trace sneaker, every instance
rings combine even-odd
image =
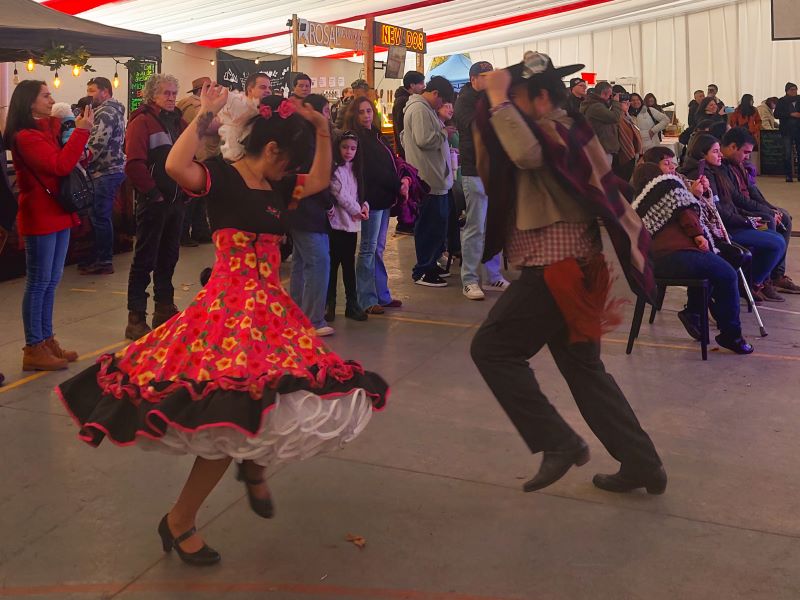
[[[416,284],[425,286],[430,287],[445,287],[449,284],[437,274],[426,273],[415,281]]]
[[[335,329],[332,327],[327,325],[320,328],[315,329],[316,336],[320,337],[324,337],[332,335],[335,333]]]
[[[481,301],[485,299],[485,295],[479,284],[475,283],[471,283],[463,286],[462,292],[465,297],[471,300]]]
[[[773,286],[777,291],[785,293],[794,294],[800,294],[800,286],[794,283],[792,279],[786,275],[784,275],[779,278],[772,281]]]
[[[503,278],[501,279],[495,282],[486,285],[486,291],[502,292],[506,290],[512,284]]]
[[[760,290],[762,294],[767,301],[776,302],[785,302],[785,298],[778,293],[770,280],[766,280]]]
[[[447,278],[451,276],[451,275],[450,271],[444,268],[443,268],[437,264],[436,269],[436,273],[439,277],[443,278]]]

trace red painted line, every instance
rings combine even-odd
[[[568,4],[539,10],[454,29],[449,31],[440,32],[427,35],[427,43],[456,38],[479,32],[490,30],[546,17],[553,16],[608,3],[615,0],[579,0]],[[347,51],[328,55],[324,58],[342,59],[364,54],[361,52]],[[386,49],[375,45],[375,53]]]
[[[355,21],[371,17],[375,17],[444,4],[455,0],[421,0],[410,4],[374,12],[365,13],[328,22],[329,24],[336,25]],[[290,34],[292,30],[288,29],[277,32],[261,35],[249,37],[227,38],[219,38],[193,42],[198,45],[214,48],[226,47]],[[47,0],[54,1],[69,2],[92,1],[92,0]],[[94,1],[105,2],[110,0],[93,0]],[[351,56],[351,53],[346,56]]]
[[[66,14],[74,15],[108,4],[116,2],[121,0],[45,0],[42,5]]]
[[[504,597],[465,594],[454,592],[435,592],[415,590],[372,588],[360,588],[336,585],[268,582],[218,582],[165,581],[161,582],[139,582],[126,586],[121,583],[93,584],[72,584],[6,587],[0,589],[0,597],[55,596],[70,594],[112,594],[124,588],[126,592],[218,593],[225,594],[250,592],[266,594],[280,592],[296,595],[311,595],[331,597],[365,598],[371,600],[513,600],[512,598]]]

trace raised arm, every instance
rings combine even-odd
[[[208,134],[217,113],[225,106],[228,96],[228,88],[214,84],[204,84],[200,96],[201,102],[197,117],[191,122],[176,141],[169,154],[166,161],[166,172],[179,186],[188,191],[199,194],[205,191],[206,183],[206,170],[193,160],[201,145],[203,137]]]

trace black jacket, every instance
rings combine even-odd
[[[369,205],[371,210],[383,210],[391,208],[395,204],[400,188],[400,181],[398,176],[392,151],[388,148],[374,131],[359,128],[358,132],[359,140],[359,150],[362,154],[364,161],[363,165],[365,192],[365,198]]]
[[[580,114],[580,108],[583,101],[582,99],[569,92],[568,97],[565,108],[570,116]]]
[[[779,128],[781,135],[787,136],[792,134],[796,135],[800,133],[800,118],[791,117],[789,113],[796,112],[800,112],[800,96],[791,97],[787,95],[779,99],[774,112],[774,116],[780,121]]]
[[[699,103],[695,100],[692,100],[688,106],[688,116],[687,123],[689,128],[694,128],[698,122],[697,117],[697,111],[699,107]]]
[[[396,91],[394,97],[394,103],[392,109],[392,118],[395,146],[396,151],[400,156],[405,157],[404,149],[400,141],[400,134],[404,128],[404,109],[411,95],[407,89],[401,86]]]
[[[476,105],[480,94],[468,83],[460,91],[455,105],[454,120],[459,132],[459,151],[462,176],[478,176],[476,164],[475,148],[472,130],[472,126],[475,120]]]

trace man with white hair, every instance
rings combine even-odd
[[[136,238],[128,285],[128,302],[129,318],[124,337],[135,341],[150,331],[146,318],[148,290],[152,274],[155,305],[151,327],[157,327],[178,312],[174,304],[174,290],[172,278],[179,254],[185,194],[165,170],[166,158],[174,143],[186,126],[180,110],[176,108],[178,81],[173,75],[155,74],[146,82],[144,90],[144,103],[132,113],[126,132],[126,149],[127,160],[125,172],[135,191]]]

